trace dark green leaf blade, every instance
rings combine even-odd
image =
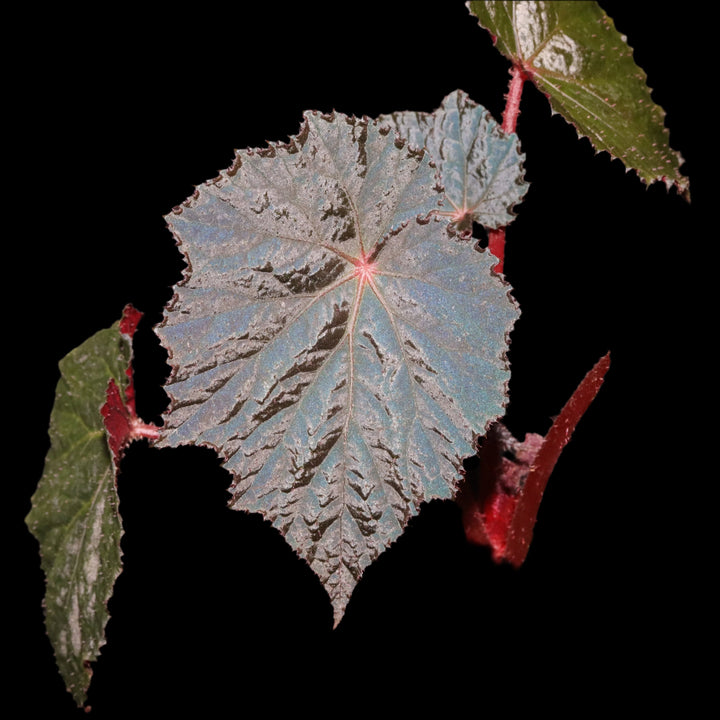
[[[373,121],[307,113],[301,132],[286,145],[239,153],[234,167],[202,186],[168,221],[189,266],[157,332],[169,353],[173,370],[167,388],[171,401],[159,445],[199,443],[216,448],[233,477],[231,508],[262,513],[312,567],[330,595],[338,623],[353,590],[366,567],[398,537],[425,500],[452,497],[462,473],[462,459],[474,453],[474,438],[504,412],[509,371],[505,355],[509,333],[518,314],[507,285],[491,271],[493,259],[478,251],[437,214],[442,196],[430,158]]]
[[[635,62],[625,37],[616,30],[612,21],[597,3],[590,1],[564,2],[555,0],[514,2],[473,0],[467,3],[470,12],[478,18],[479,24],[491,33],[499,50],[524,72],[548,98],[553,112],[559,113],[576,128],[579,135],[588,137],[597,151],[605,151],[622,160],[628,169],[634,169],[644,183],[664,182],[668,188],[675,185],[681,193],[687,193],[690,181],[680,173],[683,158],[668,145],[668,132],[664,125],[665,110],[653,102],[645,73]]]
[[[101,415],[110,379],[120,388],[126,388],[131,355],[130,338],[121,331],[121,321],[97,333],[67,355],[59,363],[61,375],[57,387],[49,428],[50,442],[42,477],[32,500],[32,508],[25,521],[38,541],[46,580],[45,610],[46,626],[60,672],[70,693],[79,705],[84,704],[92,672],[90,665],[96,659],[105,640],[104,631],[109,616],[107,606],[115,581],[121,570],[121,542],[122,530],[116,486],[116,469]]]

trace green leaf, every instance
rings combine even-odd
[[[101,413],[110,379],[120,388],[126,388],[131,354],[129,336],[122,333],[119,321],[111,327],[97,333],[62,359],[59,364],[61,376],[57,386],[49,431],[51,445],[47,455],[43,474],[32,500],[32,508],[26,519],[27,525],[38,540],[46,580],[45,613],[47,632],[54,650],[59,669],[69,691],[79,706],[84,703],[92,672],[90,665],[97,657],[105,641],[104,632],[109,615],[107,605],[115,581],[121,570],[121,524],[116,487],[116,467],[109,447]]]
[[[474,249],[470,238],[456,233],[439,213],[443,196],[427,153],[412,147],[377,122],[307,112],[300,133],[287,144],[239,152],[234,166],[203,186],[168,221],[189,266],[158,332],[174,366],[167,388],[171,401],[159,445],[201,443],[217,449],[233,477],[231,508],[262,513],[309,564],[329,593],[337,623],[363,570],[398,537],[425,500],[453,497],[463,471],[462,460],[475,452],[475,437],[504,412],[509,371],[506,356],[508,335],[519,313],[506,285],[492,270],[495,258]]]
[[[515,133],[505,133],[485,108],[472,101],[463,91],[456,90],[445,98],[439,108],[431,113],[407,111],[380,116],[377,121],[390,127],[413,145],[427,149],[439,173],[449,208],[443,212],[463,230],[473,221],[489,228],[498,228],[508,225],[515,217],[513,208],[522,200],[529,186],[523,179],[523,155],[520,151],[518,138]]]
[[[616,30],[612,21],[596,2],[531,1],[519,2],[495,1],[467,3],[469,10],[492,35],[499,50],[524,72],[548,98],[552,109],[574,125],[580,135],[588,137],[597,151],[605,151],[620,159],[647,184],[662,180],[669,189],[674,184],[683,193],[688,190],[689,180],[679,173],[682,157],[669,147],[663,109],[652,101],[645,72],[637,66],[625,37]]]

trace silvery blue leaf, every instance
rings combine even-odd
[[[504,410],[509,372],[506,356],[508,335],[519,313],[505,282],[491,271],[493,261],[438,215],[443,197],[428,157],[373,121],[308,112],[298,136],[262,151],[239,151],[234,166],[203,186],[168,219],[189,266],[157,332],[169,353],[173,371],[166,387],[171,399],[159,445],[206,444],[216,448],[233,477],[231,507],[263,514],[311,566],[329,592],[337,623],[363,570],[398,537],[425,500],[453,497],[462,472],[462,460],[475,452],[474,441]]]
[[[505,133],[485,108],[475,103],[462,91],[456,90],[445,98],[439,108],[432,113],[407,111],[380,116],[378,122],[392,128],[399,136],[408,140],[414,146],[426,148],[437,167],[449,206],[446,210],[451,219],[459,223],[466,218],[489,228],[498,228],[508,225],[514,218],[513,207],[521,202],[529,186],[524,180],[523,155],[520,151],[518,136],[514,133]]]

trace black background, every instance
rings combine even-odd
[[[330,603],[315,576],[265,521],[226,509],[228,476],[209,451],[194,449],[159,451],[137,442],[126,457],[120,482],[125,565],[110,606],[112,617],[89,697],[94,717],[260,715],[278,717],[305,709],[323,717],[443,708],[445,718],[495,708],[632,709],[696,698],[703,682],[692,664],[703,641],[701,572],[694,563],[705,549],[701,519],[710,478],[691,471],[686,459],[702,453],[707,423],[697,414],[702,346],[696,335],[705,289],[696,269],[707,262],[707,236],[697,221],[710,193],[700,171],[708,147],[701,130],[709,111],[702,94],[701,19],[694,9],[662,13],[654,3],[603,2],[648,75],[654,99],[666,109],[670,144],[685,157],[693,198],[691,205],[661,184],[647,188],[618,161],[596,152],[527,84],[518,126],[531,188],[508,235],[506,275],[524,312],[512,335],[509,425],[516,435],[545,431],[581,378],[609,350],[613,361],[604,386],[559,462],[545,495],[528,560],[519,571],[493,564],[486,550],[466,545],[455,504],[436,502],[425,507],[398,542],[366,572],[339,627],[333,631]],[[57,673],[42,619],[43,580],[35,541],[22,524],[43,466],[58,360],[97,330],[113,323],[129,301],[145,313],[136,348],[139,411],[148,421],[158,421],[165,402],[161,387],[166,367],[151,333],[182,267],[162,216],[231,162],[235,147],[256,147],[296,134],[305,109],[373,116],[395,110],[434,110],[448,93],[460,87],[501,118],[509,66],[461,3],[361,3],[260,3],[229,10],[207,3],[188,10],[59,10],[20,22],[15,29],[26,41],[8,73],[16,124],[5,142],[20,158],[6,215],[6,373],[7,448],[16,465],[5,473],[10,496],[6,625],[17,640],[4,645],[13,673],[5,676],[4,701],[27,717],[81,717]]]

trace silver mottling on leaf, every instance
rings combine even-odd
[[[28,527],[38,540],[46,580],[45,617],[48,636],[53,647],[60,674],[77,704],[84,704],[92,673],[91,667],[105,642],[105,628],[109,618],[107,604],[122,566],[120,545],[122,531],[116,482],[116,470],[99,410],[105,401],[109,378],[113,378],[119,387],[125,388],[131,355],[129,339],[120,333],[120,322],[101,331],[60,360],[60,373],[49,429],[51,445],[46,458],[43,474],[32,500],[32,508],[26,519]]]
[[[576,130],[580,137],[587,137],[597,152],[606,152],[619,159],[645,183],[663,182],[669,190],[673,185],[689,200],[689,179],[681,174],[682,156],[670,147],[664,110],[653,101],[646,74],[635,62],[626,37],[617,31],[612,20],[597,2],[567,2],[559,0],[525,0],[521,2],[506,0],[472,0],[465,5],[483,27],[489,31],[497,47],[547,97],[553,112],[561,114]]]
[[[394,130],[412,145],[426,148],[437,168],[449,205],[447,212],[463,231],[469,228],[469,222],[475,221],[488,228],[498,228],[509,224],[514,218],[513,208],[520,203],[529,186],[523,179],[523,155],[520,151],[517,135],[503,132],[487,110],[474,102],[462,91],[457,90],[446,97],[439,108],[431,113],[411,111],[399,112],[381,116],[378,121]]]
[[[507,337],[518,314],[507,285],[491,271],[493,260],[478,252],[437,214],[443,199],[429,155],[407,145],[372,121],[307,113],[300,133],[287,145],[272,146],[272,152],[240,151],[231,169],[203,187],[167,220],[190,267],[157,332],[170,354],[173,371],[167,386],[171,401],[159,445],[206,444],[217,449],[232,476],[230,507],[263,514],[310,565],[328,590],[339,623],[353,589],[366,567],[399,536],[410,517],[429,499],[452,497],[476,434],[503,413],[509,372],[506,360]]]

